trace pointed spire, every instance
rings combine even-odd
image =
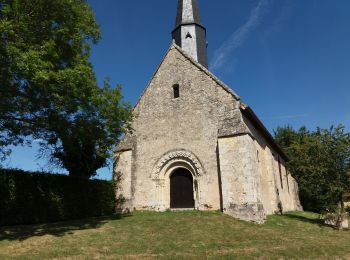
[[[207,68],[208,66],[207,52],[206,31],[205,27],[202,26],[201,22],[199,9],[197,0],[178,0],[178,5],[176,21],[175,28],[172,33],[173,38],[176,44],[182,48],[186,52],[190,55],[197,61]]]
[[[197,0],[181,0],[179,1],[178,2],[178,7],[176,21],[176,27],[180,26],[178,25],[191,24],[189,23],[201,25],[199,9],[198,5]]]

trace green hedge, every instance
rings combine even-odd
[[[8,170],[0,169],[0,226],[5,225],[10,225],[40,223],[50,222],[113,214],[115,205],[114,186],[112,182],[99,180],[90,180],[75,178],[63,175],[59,175],[38,173],[30,173],[19,170]]]

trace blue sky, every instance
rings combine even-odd
[[[251,106],[270,131],[279,126],[289,124],[297,128],[304,125],[312,129],[318,126],[326,128],[339,123],[346,125],[349,131],[350,120],[350,0],[198,0],[200,6],[203,25],[207,27],[208,49],[210,69],[239,95],[245,103]],[[92,50],[91,60],[100,83],[106,77],[110,77],[113,84],[122,84],[125,99],[134,105],[171,43],[171,34],[175,21],[177,0],[126,1],[118,0],[87,0],[96,13],[96,18],[101,27],[103,39]],[[7,166],[16,167],[31,170],[39,169],[50,170],[45,161],[35,160],[36,146],[32,148],[16,148]],[[104,169],[99,172],[99,178],[110,179],[111,169]]]

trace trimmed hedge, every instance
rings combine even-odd
[[[99,180],[90,180],[77,178],[61,175],[38,173],[30,173],[19,170],[8,170],[0,169],[0,226],[5,225],[27,224],[51,222],[74,219],[114,214],[115,199],[114,186],[112,182]]]

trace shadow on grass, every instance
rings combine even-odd
[[[318,218],[310,217],[294,214],[288,213],[283,214],[284,217],[288,217],[287,218],[296,220],[313,224],[320,226],[328,226],[326,225],[325,225],[323,220]]]
[[[122,218],[133,216],[130,214],[126,215],[116,215],[105,217],[100,217],[84,219],[53,223],[44,224],[28,225],[12,226],[4,227],[0,227],[0,240],[8,240],[12,241],[17,240],[22,241],[35,236],[37,237],[40,236],[51,235],[56,237],[60,237],[74,233],[74,231],[82,230],[93,229],[99,228],[105,224],[110,221],[124,219]]]

